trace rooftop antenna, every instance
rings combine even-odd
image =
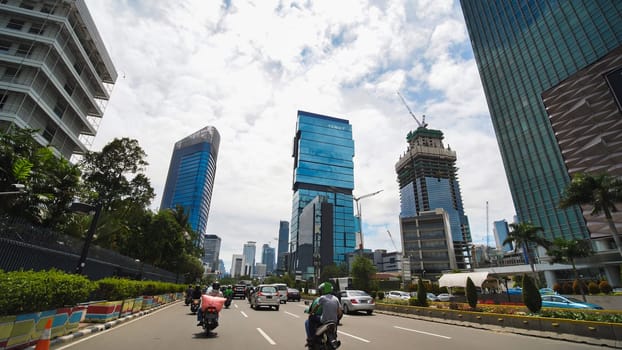
[[[425,123],[425,115],[422,115],[422,122],[420,122],[409,107],[404,98],[400,93],[398,90],[397,93],[400,98],[412,117],[417,123],[420,128],[425,128],[427,127],[427,123]]]

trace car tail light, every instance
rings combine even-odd
[[[281,295],[279,293],[277,290],[276,295],[277,297]]]
[[[351,303],[354,304],[358,304],[358,300],[356,299],[351,299]]]
[[[262,296],[265,295],[261,292],[257,292],[257,296]]]
[[[373,300],[372,298],[370,301],[371,304],[374,304],[375,302],[374,298]]]

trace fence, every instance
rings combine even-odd
[[[0,222],[0,269],[5,271],[26,270],[46,270],[54,268],[70,273],[74,272],[79,260],[84,241],[52,231],[22,224],[9,224],[5,222]],[[83,270],[83,274],[94,280],[112,276],[127,277],[135,279],[155,280],[175,283],[182,282],[176,274],[144,263],[136,259],[122,255],[116,252],[96,246],[91,246],[89,250],[85,268]]]

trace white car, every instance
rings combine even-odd
[[[438,294],[437,297],[439,301],[451,301],[453,299],[453,295],[446,293],[440,293],[442,294]]]
[[[411,295],[410,297],[409,293],[401,291],[390,291],[385,294],[385,298],[389,299],[406,300],[410,299]]]

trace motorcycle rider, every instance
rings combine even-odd
[[[187,306],[192,300],[192,298],[193,290],[194,290],[192,285],[189,285],[186,291],[185,295],[186,299],[185,302]]]
[[[332,294],[333,288],[332,284],[329,282],[321,283],[318,288],[320,295],[321,296],[315,299],[308,309],[309,317],[305,322],[305,328],[307,336],[307,342],[306,346],[310,347],[313,341],[317,327],[322,324],[329,322],[334,322],[337,324],[341,314],[342,314],[341,306],[337,298]]]
[[[233,298],[233,291],[231,285],[228,285],[225,290],[223,294],[226,299],[227,297],[227,301],[225,305],[228,306]]]
[[[212,283],[211,289],[208,289],[206,295],[219,297],[223,297],[223,294],[220,290],[220,283],[217,281]],[[198,323],[197,326],[202,326],[203,324],[203,314],[201,306],[202,300],[201,301],[199,305],[199,309],[197,312],[197,319]]]

